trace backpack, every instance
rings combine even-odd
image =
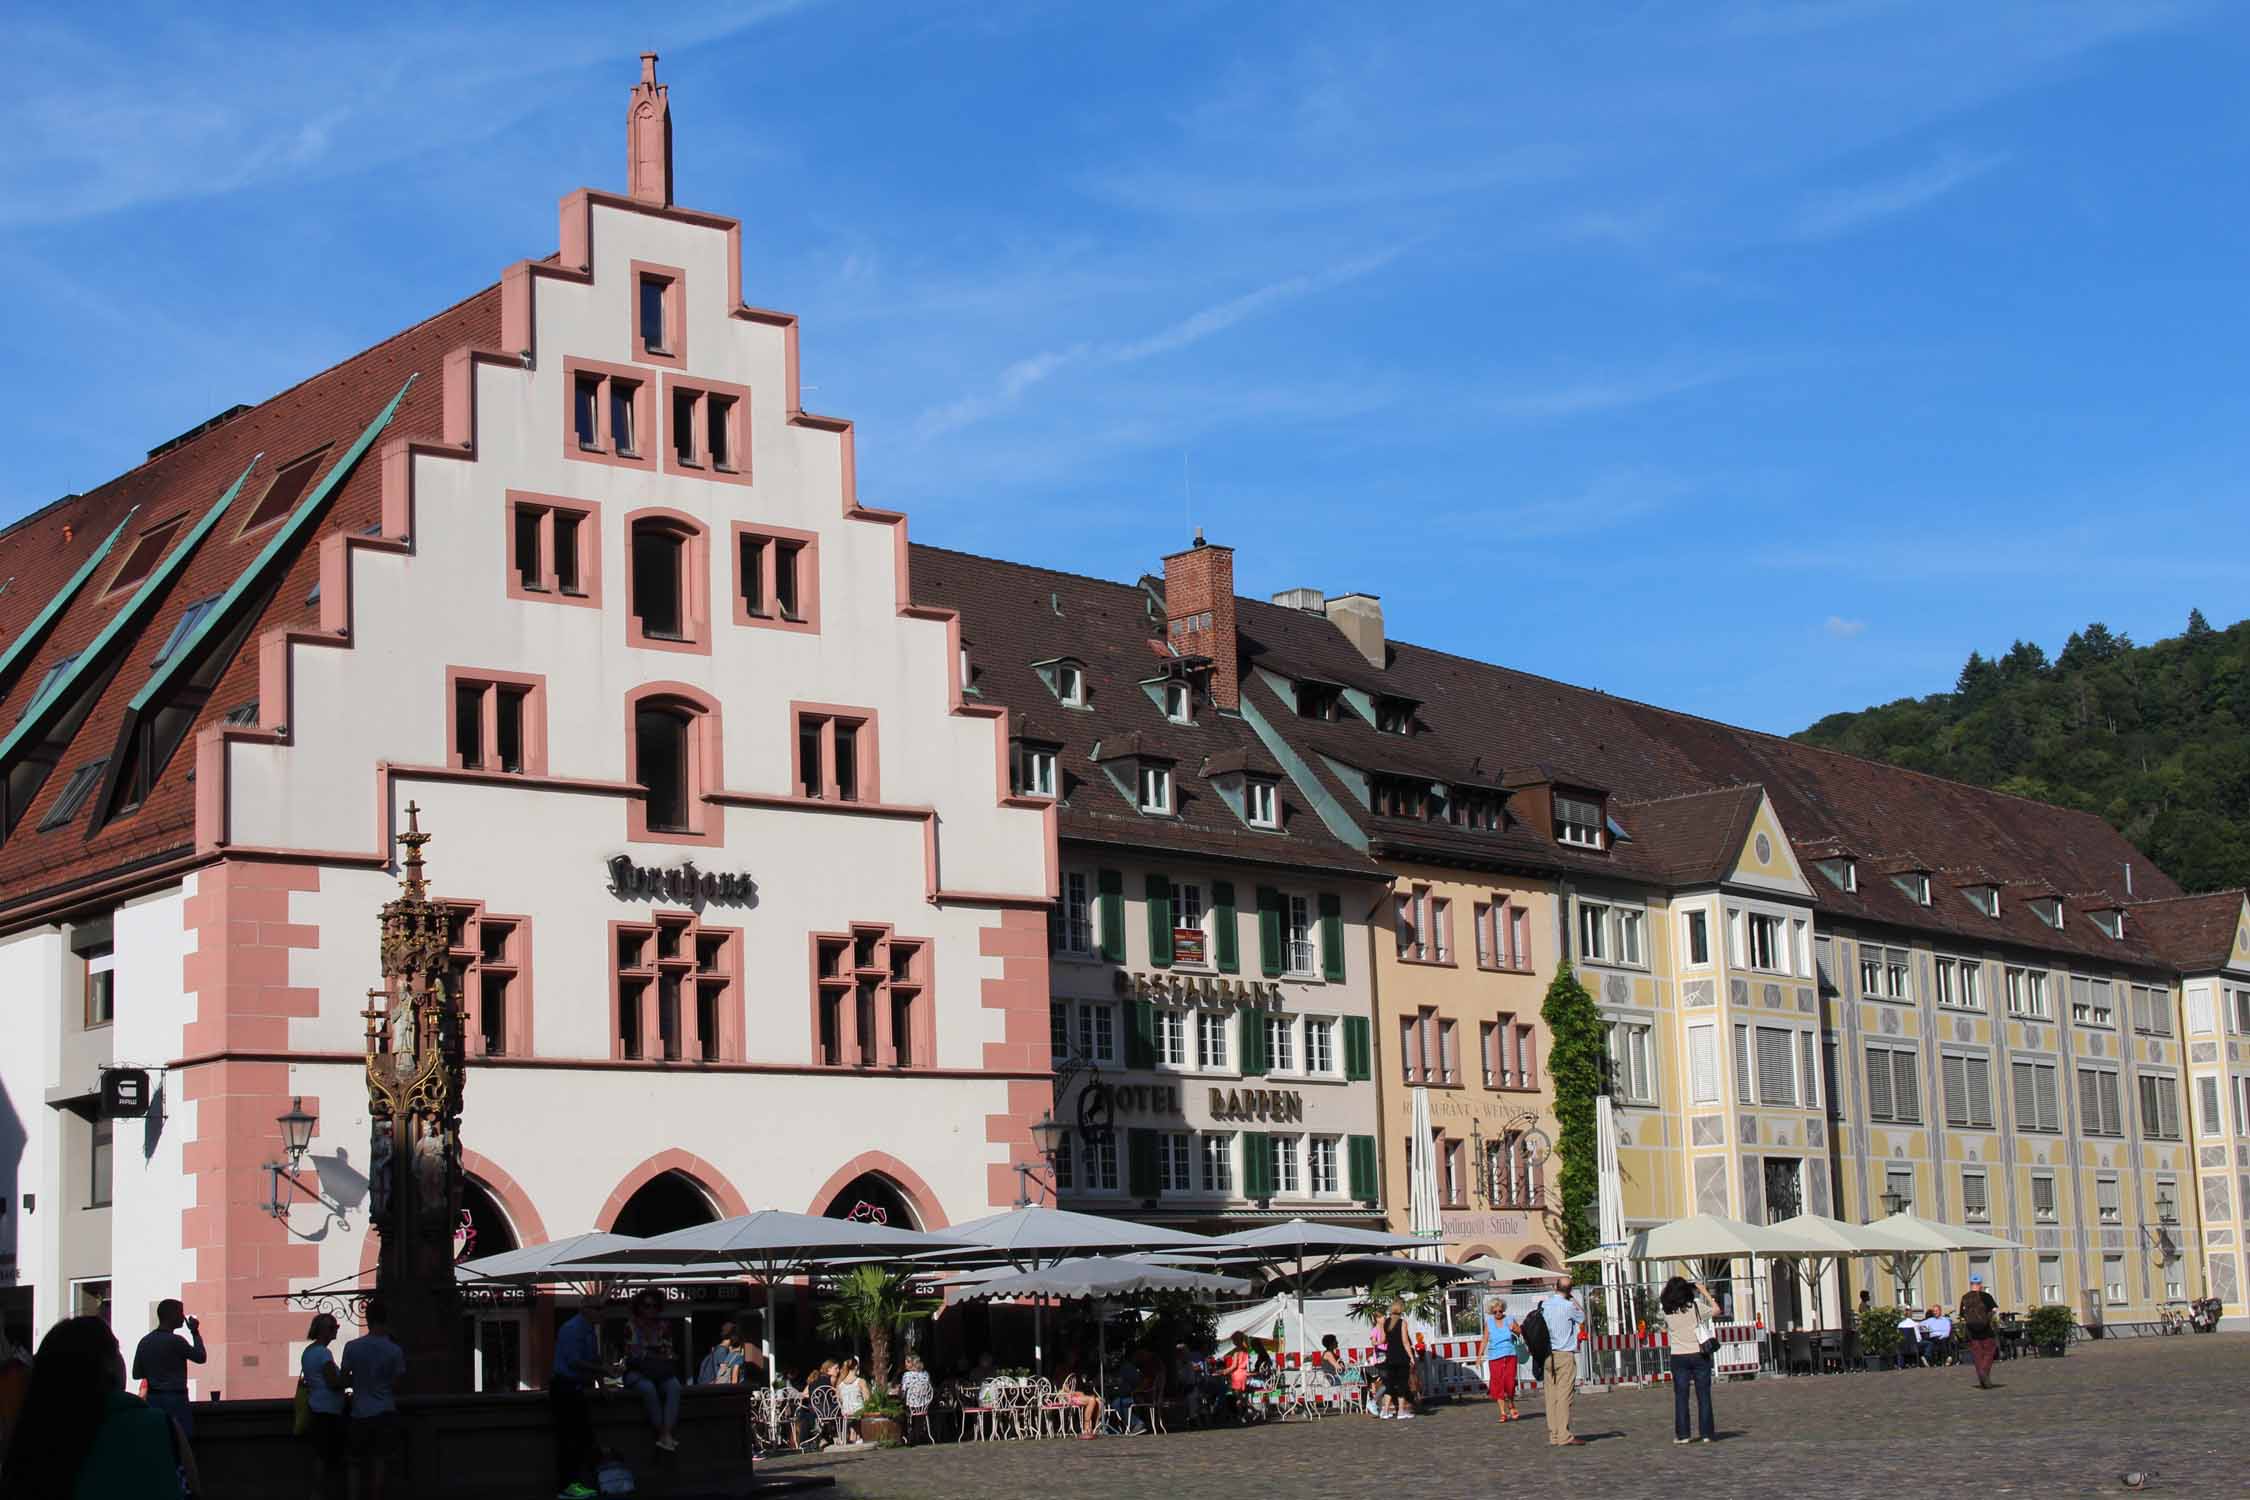
[[[1958,1308],[1958,1320],[1971,1340],[1983,1340],[1993,1336],[1993,1315],[1987,1293],[1972,1291],[1965,1294]]]
[[[620,1497],[633,1496],[638,1492],[633,1472],[614,1454],[606,1457],[599,1467],[597,1473],[597,1487],[602,1497]]]
[[[1536,1307],[1522,1319],[1519,1328],[1519,1335],[1531,1354],[1543,1362],[1551,1353],[1551,1342],[1542,1307]]]

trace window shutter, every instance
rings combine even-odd
[[[1104,869],[1097,873],[1099,946],[1101,956],[1106,962],[1123,963],[1125,958],[1125,946],[1122,904],[1122,875],[1119,871]]]
[[[1759,1026],[1756,1030],[1758,1088],[1760,1104],[1788,1107],[1795,1104],[1793,1079],[1795,1066],[1791,1033],[1787,1030]]]
[[[2202,1077],[2197,1080],[2197,1091],[2201,1118],[2199,1131],[2204,1134],[2219,1134],[2223,1129],[2223,1123],[2218,1079],[2211,1077]]]
[[[1145,885],[1150,961],[1154,967],[1169,967],[1173,961],[1173,928],[1171,886],[1167,877],[1160,874],[1151,874],[1146,877]]]
[[[2034,1066],[2037,1119],[2036,1128],[2048,1131],[2060,1131],[2059,1092],[2057,1069],[2052,1066]]]
[[[1127,1190],[1132,1197],[1145,1199],[1157,1196],[1159,1191],[1159,1140],[1157,1131],[1147,1129],[1133,1129],[1128,1132],[1128,1169]]]
[[[2022,1062],[2011,1062],[2010,1075],[2015,1125],[2018,1130],[2035,1130],[2039,1127],[2035,1093],[2036,1082],[2032,1065]]]
[[[1257,894],[1261,970],[1266,978],[1279,978],[1284,970],[1282,903],[1279,891],[1271,887],[1258,887]]]
[[[1231,881],[1215,881],[1212,888],[1215,935],[1215,961],[1218,972],[1231,974],[1239,971],[1239,951],[1235,891]]]
[[[1719,1091],[1715,1028],[1709,1025],[1691,1026],[1688,1031],[1688,1051],[1691,1103],[1714,1104],[1719,1102]]]
[[[1372,1135],[1352,1135],[1348,1142],[1348,1192],[1355,1201],[1372,1204],[1378,1200],[1375,1141]]]
[[[1260,1132],[1244,1132],[1241,1137],[1243,1148],[1242,1171],[1244,1195],[1252,1199],[1265,1199],[1271,1197],[1271,1160],[1267,1134]]]
[[[1126,1039],[1126,1066],[1133,1068],[1148,1068],[1155,1066],[1155,1020],[1153,1003],[1145,1000],[1131,1001]]]
[[[1946,1124],[1964,1127],[1969,1124],[1966,1075],[1966,1059],[1955,1055],[1946,1054],[1941,1056],[1941,1073]]]
[[[1266,1040],[1262,1013],[1246,1002],[1238,1007],[1238,1047],[1241,1075],[1246,1078],[1264,1076],[1266,1072]]]
[[[2179,1139],[2181,1135],[2179,1112],[2179,1101],[2176,1082],[2169,1078],[2158,1080],[2159,1134],[2167,1139]]]
[[[1331,982],[1341,982],[1346,978],[1343,929],[1340,898],[1332,893],[1322,893],[1318,899],[1323,978]]]
[[[2080,1068],[2077,1075],[2078,1083],[2080,1117],[2080,1129],[2087,1133],[2098,1133],[2100,1129],[2100,1104],[2097,1089],[2097,1076],[2092,1070]]]
[[[1897,1118],[1893,1093],[1889,1051],[1871,1047],[1866,1054],[1869,1095],[1869,1114],[1871,1119],[1888,1120]]]
[[[1367,1017],[1345,1017],[1343,1023],[1345,1076],[1347,1081],[1365,1081],[1372,1077],[1371,1044],[1371,1022]]]
[[[1755,1102],[1752,1087],[1749,1045],[1749,1027],[1737,1024],[1734,1029],[1734,1071],[1738,1102],[1747,1105]]]
[[[1818,1051],[1816,1038],[1813,1032],[1799,1032],[1800,1102],[1807,1109],[1817,1108],[1820,1101]]]
[[[1898,1111],[1898,1118],[1903,1121],[1919,1121],[1921,1117],[1918,1087],[1918,1060],[1915,1054],[1905,1051],[1894,1051],[1891,1055],[1894,1073],[1894,1098]]]
[[[1971,1128],[1990,1129],[1995,1123],[1991,1093],[1989,1060],[1982,1058],[1964,1058],[1967,1093],[1967,1123]]]

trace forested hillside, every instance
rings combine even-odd
[[[2096,622],[2072,636],[2052,661],[2038,645],[2018,641],[1998,659],[1972,653],[1950,692],[1827,716],[1797,739],[2097,813],[2115,825],[2191,892],[2250,885],[2250,620],[2220,632],[2191,610],[2185,633],[2144,647]]]

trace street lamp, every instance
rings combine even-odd
[[[342,1226],[346,1221],[343,1206],[329,1199],[318,1185],[307,1184],[297,1175],[310,1146],[317,1123],[317,1116],[304,1110],[301,1097],[292,1097],[290,1109],[277,1117],[286,1161],[268,1161],[264,1166],[269,1173],[269,1201],[262,1206],[271,1216],[285,1223],[300,1188]],[[285,1197],[280,1190],[285,1180],[292,1191]]]
[[[277,1122],[282,1128],[284,1145],[288,1155],[290,1171],[295,1172],[309,1147],[314,1127],[317,1122],[316,1117],[303,1110],[301,1097],[293,1097],[290,1110],[277,1117]]]
[[[1055,1120],[1050,1109],[1029,1127],[1034,1146],[1047,1170],[1047,1185],[1052,1189],[1054,1163],[1067,1128]],[[1036,1170],[1031,1164],[1019,1162],[1014,1165],[1020,1182],[1016,1207],[1027,1207],[1031,1201],[1027,1183]]]
[[[1904,1211],[1910,1200],[1895,1189],[1888,1189],[1879,1198],[1887,1214],[1894,1216]]]

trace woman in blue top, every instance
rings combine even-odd
[[[1507,1423],[1520,1417],[1516,1407],[1518,1344],[1516,1325],[1508,1319],[1504,1299],[1494,1297],[1488,1302],[1485,1319],[1486,1340],[1484,1358],[1487,1365],[1489,1394],[1499,1407],[1499,1420]]]

